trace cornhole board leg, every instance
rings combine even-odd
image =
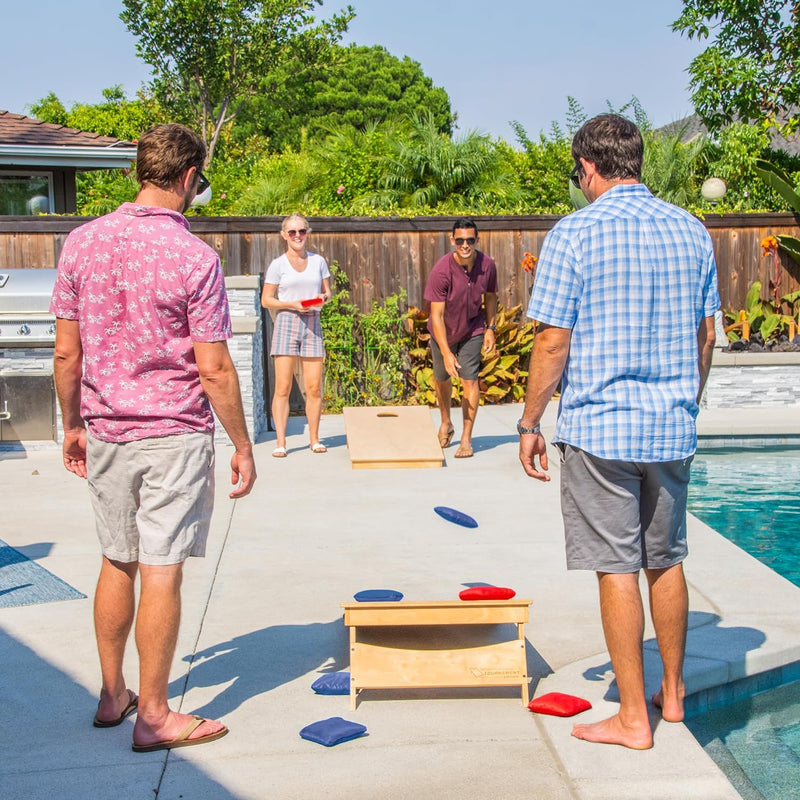
[[[443,466],[444,456],[436,434],[436,430],[428,407],[413,407],[387,406],[383,407],[348,407],[343,409],[348,448],[353,469],[420,468],[439,468]]]
[[[529,618],[530,600],[510,600],[352,603],[342,603],[345,624],[350,630],[351,710],[356,708],[358,691],[364,688],[373,689],[508,686],[519,686],[523,705],[527,705],[529,697],[524,627]],[[409,628],[431,625],[477,625],[490,626],[510,623],[516,625],[516,638],[503,641],[487,640],[479,646],[426,648],[416,649],[383,641],[379,644],[359,638],[359,628]],[[390,640],[392,632],[384,632]]]

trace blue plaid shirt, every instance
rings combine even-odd
[[[643,184],[617,184],[590,205],[560,220],[544,239],[527,316],[542,323],[571,330],[571,344],[564,375],[555,441],[568,443],[601,458],[639,462],[657,462],[684,459],[696,451],[696,397],[699,385],[697,332],[703,318],[713,316],[720,304],[712,242],[703,225],[686,211],[655,198]]]

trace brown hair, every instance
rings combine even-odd
[[[615,114],[603,114],[590,119],[578,130],[572,141],[571,152],[576,164],[580,163],[580,157],[594,164],[601,177],[607,179],[622,179],[633,178],[640,181],[643,159],[643,141],[639,129],[633,122]]]
[[[148,183],[163,189],[168,189],[178,181],[190,167],[195,167],[199,170],[203,167],[206,155],[206,148],[201,138],[193,131],[179,124],[172,123],[152,127],[140,137],[137,149],[136,172],[137,180],[142,188]]]

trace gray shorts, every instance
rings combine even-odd
[[[482,357],[483,335],[479,334],[462,340],[450,348],[460,364],[459,377],[465,380],[477,380],[481,369]],[[450,377],[445,368],[441,350],[432,335],[430,340],[434,374],[434,378],[438,381],[447,381]]]
[[[599,458],[570,445],[558,445],[561,452],[561,502],[565,529],[567,569],[582,569],[611,573],[631,573],[643,569],[664,569],[682,562],[688,554],[686,535],[686,504],[692,457],[683,460],[655,463],[637,463]]]
[[[103,555],[112,560],[126,563],[137,562],[149,565],[169,565],[181,563],[189,556],[204,556],[214,501],[214,451],[212,434],[188,433],[121,443],[108,443],[89,436],[87,448],[88,483]]]

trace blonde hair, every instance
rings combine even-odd
[[[297,213],[293,213],[284,218],[281,229],[284,233],[288,230],[289,222],[293,219],[298,219],[302,220],[304,226],[310,234],[311,228],[308,221],[306,217],[301,214]]]

